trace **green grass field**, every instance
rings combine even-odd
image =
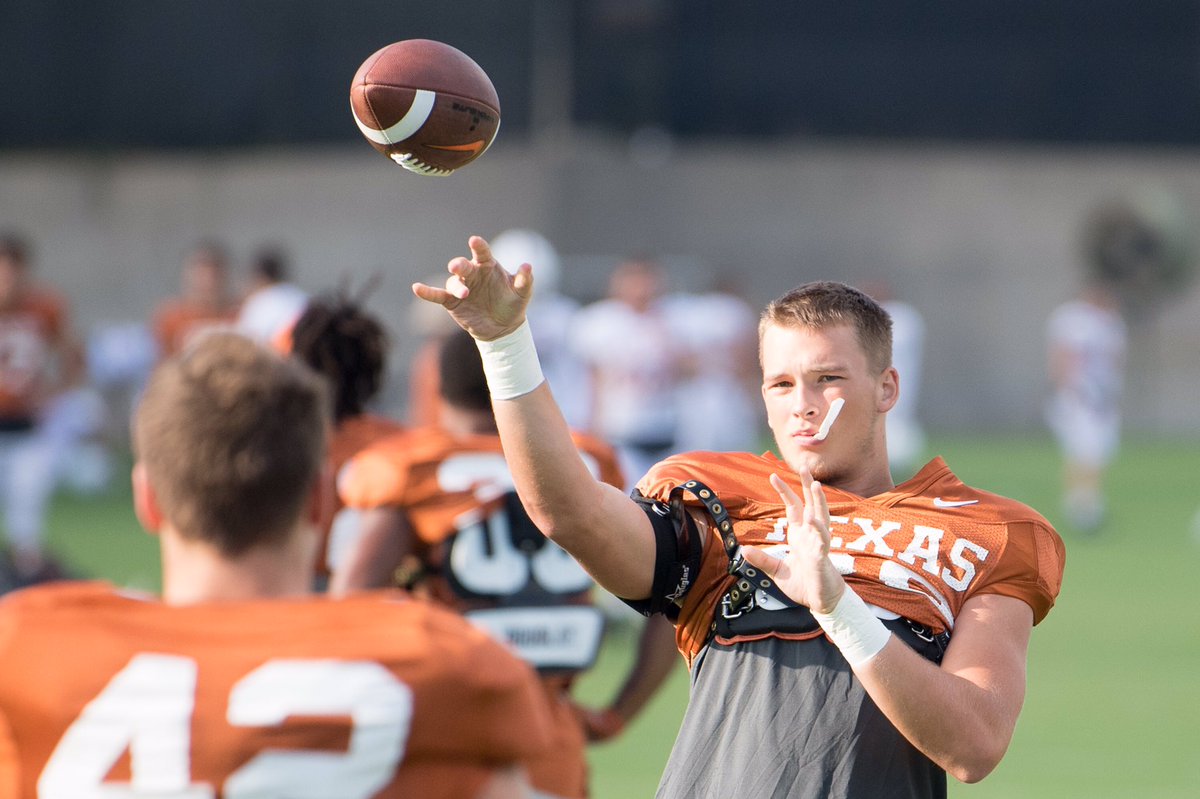
[[[989,799],[1036,799],[1054,797],[1194,797],[1200,794],[1200,763],[1194,751],[1200,743],[1200,620],[1192,582],[1200,572],[1200,542],[1191,525],[1200,504],[1200,442],[1193,440],[1127,442],[1109,477],[1110,520],[1099,534],[1087,537],[1061,525],[1068,553],[1063,592],[1053,613],[1034,631],[1029,664],[1029,688],[1023,713],[1007,758],[989,778],[975,787],[951,783],[951,797]],[[53,507],[50,542],[79,573],[110,578],[122,584],[152,589],[158,585],[159,573],[153,540],[138,530],[124,487],[98,499],[61,498]],[[1021,499],[1061,524],[1057,506],[1057,459],[1049,441],[1038,438],[937,439],[930,450],[943,455],[964,481]],[[687,678],[681,665],[666,688],[619,740],[592,748],[594,799],[635,799],[652,796],[687,699]],[[580,696],[597,704],[611,696],[629,660],[632,632],[619,628],[612,633],[598,666],[581,681]]]

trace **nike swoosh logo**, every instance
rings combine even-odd
[[[478,140],[470,143],[455,145],[437,145],[429,144],[425,146],[431,149],[446,151],[461,152],[468,152],[474,154],[480,153],[484,145],[484,140]]]
[[[978,500],[965,500],[957,501],[945,500],[940,497],[936,497],[933,501],[934,506],[940,508],[959,508],[976,504],[980,501]]]

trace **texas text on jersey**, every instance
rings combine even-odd
[[[825,485],[831,516],[831,560],[863,599],[879,608],[880,616],[902,617],[934,633],[952,631],[959,608],[973,594],[994,593],[1021,599],[1032,607],[1035,624],[1048,614],[1060,586],[1064,551],[1061,539],[1045,519],[1020,502],[965,486],[938,457],[908,481],[878,496],[863,498]],[[799,489],[800,480],[788,466],[773,455],[690,453],[664,460],[643,479],[638,488],[646,496],[666,502],[675,488],[694,478],[714,490],[729,511],[739,544],[778,550],[784,548],[786,511],[767,479],[775,472]],[[680,608],[677,642],[689,663],[716,631],[712,623],[734,578],[728,574],[729,559],[716,534],[705,538],[700,571]],[[735,625],[752,636],[809,637],[822,634],[817,630],[796,634],[774,629],[769,614],[783,607],[760,589],[750,613],[758,616]],[[694,502],[691,514],[705,531],[710,526],[702,506]]]

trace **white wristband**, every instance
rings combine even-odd
[[[864,664],[880,652],[890,639],[891,633],[854,590],[847,584],[844,593],[832,611],[828,614],[813,612],[814,617],[829,637],[842,653],[852,668]]]
[[[506,335],[490,341],[475,340],[480,354],[491,397],[496,400],[509,400],[529,393],[545,382],[528,322],[526,319],[517,329]]]

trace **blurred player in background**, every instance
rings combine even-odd
[[[55,488],[62,459],[77,436],[73,411],[77,404],[73,391],[83,375],[83,355],[70,330],[66,302],[57,291],[33,283],[28,244],[17,235],[0,236],[0,505],[3,509],[3,530],[6,542],[5,570],[11,573],[0,582],[18,586],[62,576],[62,570],[44,549],[44,523],[48,504]]]
[[[662,302],[665,277],[660,264],[646,257],[636,257],[619,264],[610,277],[608,298],[585,307],[575,318],[571,333],[572,348],[589,369],[592,392],[589,419],[586,429],[616,446],[622,460],[622,468],[631,480],[637,480],[654,462],[677,450],[681,421],[679,417],[679,389],[690,368],[685,346]]]
[[[1127,342],[1127,332],[1115,290],[1101,282],[1091,282],[1079,296],[1057,307],[1050,316],[1047,325],[1048,363],[1053,392],[1047,410],[1047,421],[1056,438],[1063,460],[1063,510],[1071,525],[1085,532],[1095,531],[1102,525],[1105,515],[1103,480],[1105,471],[1118,449],[1120,430],[1120,401],[1123,387]]]
[[[757,334],[757,314],[730,286],[716,286],[712,290],[698,294],[672,294],[663,302],[679,344],[686,349],[691,367],[679,390],[680,424],[676,447],[681,452],[695,450],[720,451],[760,450],[763,430],[756,394],[758,384],[756,362]],[[531,316],[531,327],[536,327],[536,318]],[[539,292],[541,272],[539,265]]]
[[[228,255],[223,245],[213,241],[201,243],[192,249],[185,258],[182,266],[179,295],[160,303],[153,316],[153,330],[161,358],[169,357],[179,351],[188,340],[198,332],[217,326],[231,325],[236,320],[237,306],[230,289]]]
[[[519,762],[544,746],[548,719],[533,673],[502,646],[455,615],[388,591],[341,599],[309,595],[315,531],[328,485],[321,480],[328,415],[325,386],[307,369],[230,332],[203,336],[160,367],[149,383],[135,419],[134,503],[140,519],[162,544],[163,597],[140,596],[102,583],[63,583],[12,593],[0,609],[0,795],[17,799],[98,796],[281,796],[337,799],[529,796]]]
[[[535,330],[535,343],[542,360],[544,373],[568,424],[577,429],[583,429],[588,420],[592,398],[589,369],[570,347],[570,340],[574,321],[581,308],[577,301],[561,293],[560,286],[562,267],[558,251],[546,237],[532,229],[515,228],[503,231],[490,241],[499,262],[514,268],[524,263],[538,264],[539,274],[539,291],[527,310]]]
[[[351,459],[338,478],[343,501],[360,512],[360,535],[334,542],[332,590],[343,593],[392,583],[399,569],[403,583],[458,611],[510,644],[539,671],[556,717],[554,743],[543,759],[530,763],[530,778],[540,796],[579,799],[588,795],[585,742],[612,738],[639,712],[673,669],[675,660],[671,626],[654,619],[644,627],[635,664],[613,704],[602,711],[578,707],[571,697],[573,683],[594,661],[603,636],[603,617],[590,603],[593,582],[577,563],[534,528],[516,495],[504,459],[479,354],[470,336],[460,330],[445,339],[439,355],[441,404],[439,424],[380,440]],[[623,480],[611,449],[592,437],[573,437],[594,477],[618,487]]]
[[[386,332],[381,322],[349,297],[330,296],[316,299],[309,304],[290,331],[290,341],[283,348],[327,380],[332,392],[334,426],[328,454],[329,474],[336,475],[349,458],[370,443],[404,429],[402,424],[388,417],[369,410],[369,404],[378,393],[384,380],[389,344]],[[342,506],[336,497],[321,525],[323,534],[317,557],[318,585],[323,584],[328,576],[327,540],[331,530],[338,526],[353,528],[357,523],[357,513]]]
[[[253,339],[262,343],[271,344],[293,326],[304,310],[309,298],[307,292],[289,280],[290,272],[286,255],[279,248],[264,248],[255,254],[251,262],[249,277],[249,289],[239,309],[236,321],[237,329]]]
[[[418,340],[416,351],[408,363],[408,404],[406,420],[410,425],[417,427],[437,425],[439,421],[441,404],[439,381],[439,355],[442,343],[446,336],[455,332],[458,328],[441,310],[415,297],[406,309],[405,317],[410,331]]]
[[[558,292],[561,264],[557,250],[544,236],[533,230],[516,228],[503,231],[491,243],[504,258],[499,262],[511,264],[539,263],[539,295],[529,308],[530,317],[537,320],[537,345],[543,359],[543,367],[556,398],[568,421],[573,427],[581,428],[586,425],[592,397],[587,367],[569,347],[572,323],[580,308],[579,302]],[[414,424],[428,425],[437,424],[440,404],[438,354],[443,337],[458,328],[443,314],[417,299],[410,317],[424,341],[413,359],[410,369],[410,418]]]
[[[1009,744],[1024,697],[1026,656],[1032,627],[1050,611],[1061,584],[1064,552],[1060,538],[1042,516],[1020,503],[963,485],[939,457],[904,484],[895,485],[888,466],[885,419],[899,395],[887,313],[866,295],[841,283],[806,283],[771,303],[761,318],[760,352],[767,417],[781,455],[690,453],[658,463],[640,482],[634,499],[589,476],[540,373],[523,309],[534,287],[530,268],[512,277],[495,262],[483,238],[470,238],[471,259],[453,258],[445,290],[417,284],[416,295],[444,306],[479,343],[504,451],[522,502],[539,529],[578,559],[602,586],[647,613],[662,613],[676,622],[678,644],[692,670],[691,699],[658,792],[660,798],[709,796],[800,797],[945,797],[947,771],[964,782],[976,782],[995,768]]]

